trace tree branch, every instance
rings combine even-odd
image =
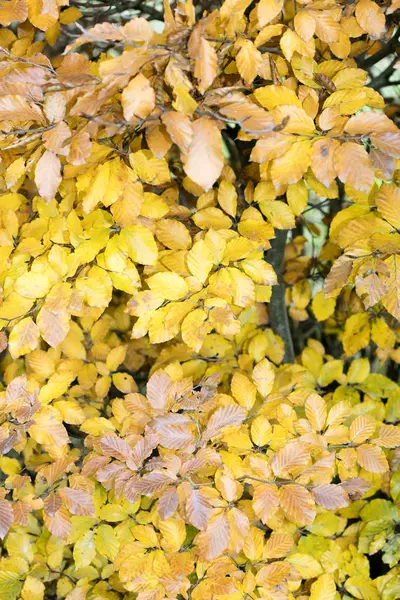
[[[284,363],[291,363],[295,361],[295,355],[289,320],[285,300],[285,284],[283,280],[284,262],[284,255],[287,237],[287,230],[276,230],[276,236],[271,243],[271,249],[266,253],[266,257],[269,263],[273,266],[278,278],[278,285],[273,286],[271,298],[269,305],[269,313],[271,326],[274,332],[281,337],[284,343],[285,349]]]

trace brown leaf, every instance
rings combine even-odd
[[[47,515],[48,515],[52,518],[61,507],[62,505],[62,499],[59,493],[51,493],[45,500],[44,505],[44,509]]]
[[[385,153],[394,158],[400,158],[400,131],[392,132],[394,131],[386,131],[381,133],[372,135],[370,136],[372,144]]]
[[[62,488],[59,492],[60,495],[68,509],[72,514],[79,516],[94,516],[94,509],[93,500],[90,494],[84,491],[79,489],[67,488]]]
[[[316,503],[326,509],[333,511],[339,508],[343,508],[349,505],[350,501],[345,489],[339,485],[331,484],[323,484],[312,489],[312,494]]]
[[[328,298],[334,298],[338,296],[342,289],[346,284],[352,269],[352,259],[344,255],[342,255],[334,262],[330,271],[325,280],[324,288],[325,296]]]
[[[380,171],[377,175],[378,177],[389,180],[392,179],[394,171],[394,161],[393,157],[375,148],[371,150],[370,155],[371,162],[372,168],[376,171]]]
[[[68,126],[62,121],[57,124],[57,126],[45,132],[42,137],[44,147],[48,150],[60,155],[65,156],[69,155],[69,144],[65,144],[71,137],[71,132]]]
[[[62,180],[61,171],[61,164],[60,159],[57,155],[50,151],[46,150],[36,165],[35,174],[35,181],[39,194],[48,202],[53,199]]]
[[[222,139],[220,131],[215,121],[206,117],[202,117],[193,123],[193,139],[187,154],[184,158],[184,168],[186,173],[192,180],[206,191],[210,189],[218,178],[222,170],[224,162],[222,150]],[[199,165],[203,166],[199,170]]]
[[[163,492],[158,501],[158,511],[159,515],[162,520],[166,520],[172,516],[177,511],[179,501],[179,497],[176,488],[169,488]]]
[[[212,513],[212,507],[208,499],[200,489],[195,489],[188,484],[184,487],[186,503],[185,504],[185,508],[188,521],[195,527],[200,530],[204,530],[206,528]]]
[[[173,477],[171,473],[161,472],[157,472],[155,471],[135,481],[134,486],[135,491],[142,495],[151,496],[156,493],[162,490],[169,484],[174,482],[177,477]]]
[[[62,506],[55,514],[53,517],[52,517],[44,513],[44,523],[47,528],[55,537],[59,537],[62,539],[67,539],[71,533],[72,527],[71,519],[66,507]]]
[[[340,484],[347,494],[352,502],[359,500],[372,486],[372,484],[364,479],[359,477],[351,478],[347,480]]]
[[[114,434],[110,433],[102,437],[98,443],[102,453],[107,456],[111,456],[119,460],[125,461],[129,455],[131,451],[129,444],[124,440]]]
[[[81,131],[72,136],[72,138],[67,159],[69,163],[75,166],[79,166],[84,164],[87,160],[90,154],[92,144],[89,133],[86,131]]]
[[[0,538],[3,539],[9,530],[12,524],[14,519],[14,515],[12,505],[9,501],[2,499],[4,500],[0,500]]]
[[[158,432],[159,440],[159,444],[165,448],[188,451],[190,450],[190,448],[194,449],[194,443],[195,441],[193,433],[188,427],[181,425],[171,425],[173,424],[162,427]]]

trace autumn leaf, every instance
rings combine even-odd
[[[206,192],[210,189],[220,175],[223,165],[222,140],[220,132],[215,122],[206,117],[202,117],[193,123],[193,139],[184,160],[184,166],[186,174],[198,185],[202,187]],[[204,168],[198,170],[198,164],[202,164]]]

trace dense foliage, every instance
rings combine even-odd
[[[98,4],[63,0],[7,0],[0,2],[0,327],[1,372],[0,411],[0,599],[133,600],[306,600],[395,600],[400,597],[400,344],[400,132],[368,70],[374,57],[396,63],[397,2],[306,0],[228,0],[199,15],[191,1],[172,7],[165,1],[163,32],[141,16],[115,18],[86,27]]]

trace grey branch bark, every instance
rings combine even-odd
[[[269,313],[271,326],[274,332],[281,337],[284,343],[285,347],[284,363],[291,363],[295,361],[295,355],[289,320],[285,302],[285,284],[283,280],[284,260],[284,253],[286,245],[287,235],[287,230],[275,230],[276,236],[271,243],[271,248],[266,255],[268,262],[273,266],[278,278],[278,285],[273,286],[271,299],[269,305]]]

